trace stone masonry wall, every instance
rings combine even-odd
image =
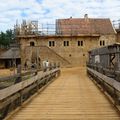
[[[71,67],[76,66],[85,66],[86,64],[86,63],[88,56],[88,51],[94,48],[101,47],[100,44],[101,39],[103,42],[103,40],[105,41],[105,45],[107,45],[112,44],[116,42],[116,36],[114,35],[103,35],[101,36],[95,37],[89,36],[91,37],[81,37],[75,36],[77,37],[50,37],[44,38],[38,37],[40,38],[34,38],[22,39],[20,40],[22,45],[21,48],[22,52],[22,56],[23,60],[22,59],[23,63],[27,57],[25,54],[25,47],[30,45],[30,42],[33,41],[34,41],[36,46],[46,46],[53,50],[55,52],[59,55],[64,58],[69,62]],[[55,41],[55,46],[51,46],[50,48],[49,43],[49,41]],[[69,41],[69,46],[64,46],[64,41]],[[78,46],[78,41],[83,41],[83,46]],[[50,56],[48,57],[47,53],[46,55],[46,57],[49,61]],[[28,54],[29,57],[30,53],[30,51]],[[52,57],[54,57],[53,54]],[[59,60],[60,62],[60,59]]]

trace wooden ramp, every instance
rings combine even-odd
[[[120,117],[116,111],[114,107],[107,99],[87,76],[86,73],[85,68],[67,68],[62,70],[61,76],[46,88],[43,92],[39,94],[28,104],[24,106],[17,112],[11,117],[10,116],[9,120],[120,120]]]

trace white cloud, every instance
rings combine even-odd
[[[89,14],[90,17],[98,17],[111,18],[111,20],[116,20],[120,18],[120,13],[119,15],[120,7],[120,0],[0,0],[0,31],[8,29],[13,28],[14,25],[16,20],[21,21],[22,19],[33,20],[39,20],[40,23],[51,22],[55,22],[55,19],[62,18],[67,18],[71,16],[76,17],[83,17],[85,13]]]

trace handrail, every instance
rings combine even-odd
[[[103,73],[100,73],[88,67],[87,66],[87,70],[91,72],[99,78],[101,79],[110,86],[114,89],[118,91],[119,93],[120,91],[120,82],[119,82],[114,79],[102,74]]]
[[[55,69],[48,71],[45,72],[43,71],[38,72],[38,74],[34,76],[33,77],[26,80],[18,83],[10,86],[1,90],[0,91],[0,101],[8,97],[13,94],[14,94],[19,91],[32,84],[38,80],[39,78],[39,80],[44,77],[53,73],[59,71],[59,68],[55,68]]]

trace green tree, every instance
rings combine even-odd
[[[12,30],[10,30],[12,29],[8,30],[5,32],[1,32],[0,35],[0,45],[7,46],[11,45],[9,44],[13,42],[14,42],[14,34]]]
[[[6,33],[5,37],[7,38],[5,38],[8,44],[11,44],[9,43],[14,42],[14,36],[12,30],[7,30]]]
[[[0,35],[0,42],[3,46],[5,43],[5,33],[1,32]]]

